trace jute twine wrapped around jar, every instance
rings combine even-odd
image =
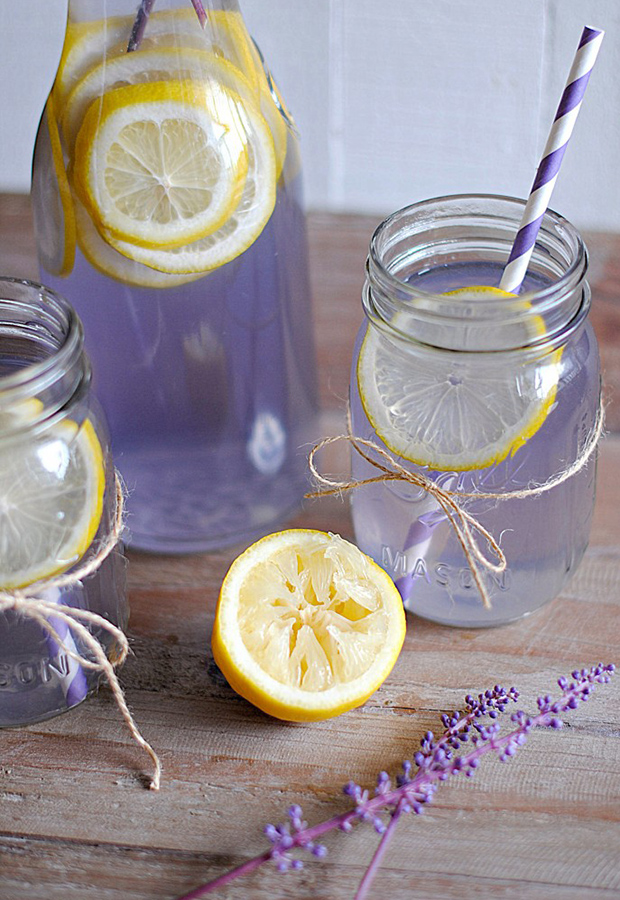
[[[484,606],[491,609],[492,604],[482,576],[484,571],[500,575],[507,567],[506,556],[494,537],[477,519],[464,509],[460,502],[467,499],[504,501],[534,497],[550,491],[582,470],[596,450],[604,429],[604,405],[601,399],[593,430],[574,462],[542,484],[505,492],[469,492],[453,491],[442,488],[422,472],[408,470],[383,448],[373,441],[357,437],[352,434],[350,410],[347,415],[347,433],[324,439],[315,445],[310,452],[308,460],[310,470],[319,488],[305,495],[309,498],[338,494],[372,484],[394,481],[405,481],[420,488],[434,498],[446,515],[461,545]],[[342,441],[349,443],[357,453],[380,473],[374,477],[358,480],[338,481],[322,474],[318,469],[315,459],[319,451],[330,445]],[[485,539],[498,562],[491,561],[479,546],[479,535]]]

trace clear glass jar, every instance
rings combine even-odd
[[[34,157],[32,193],[42,280],[68,298],[82,318],[99,398],[109,421],[114,456],[128,486],[129,539],[134,547],[161,552],[201,551],[252,538],[267,531],[300,503],[306,484],[306,444],[317,437],[317,395],[298,134],[277,87],[247,31],[236,0],[202,0],[195,10],[189,0],[158,0],[147,17],[136,20],[137,0],[69,0],[66,39],[58,73],[39,128]]]
[[[97,613],[124,630],[128,616],[125,586],[125,565],[120,546],[112,552],[95,572],[74,585],[45,588],[45,580],[85,562],[112,530],[116,515],[116,485],[103,416],[90,391],[91,368],[84,351],[82,324],[70,305],[57,294],[35,283],[2,278],[0,282],[0,591],[11,591],[42,582],[42,590],[35,595],[43,600]],[[51,717],[76,705],[96,689],[101,674],[78,664],[40,624],[24,614],[7,609],[0,613],[0,726],[23,725]],[[88,659],[93,657],[59,618],[49,620],[66,647]],[[111,660],[120,648],[105,629],[91,628]]]
[[[458,291],[474,285],[497,286],[524,208],[521,200],[487,195],[464,195],[429,200],[398,211],[379,226],[371,241],[362,303],[368,320],[359,332],[354,355],[350,397],[353,435],[374,442],[411,471],[420,471],[445,489],[468,493],[504,493],[529,489],[562,472],[578,458],[594,429],[600,402],[600,367],[596,339],[587,318],[591,295],[586,281],[587,255],[581,237],[570,223],[551,211],[545,217],[520,296],[488,291]],[[422,489],[398,479],[360,488],[351,497],[357,543],[393,576],[408,611],[440,623],[459,626],[500,625],[530,613],[556,596],[581,559],[588,542],[595,491],[595,463],[592,458],[579,472],[544,494],[505,500],[462,498],[459,504],[495,537],[508,559],[503,574],[483,573],[492,608],[484,607],[456,534],[439,504]],[[378,470],[353,451],[353,478],[376,477]],[[496,559],[484,540],[480,548],[493,563]]]

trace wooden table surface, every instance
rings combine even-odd
[[[0,732],[0,900],[170,900],[267,848],[262,825],[283,820],[288,804],[300,801],[311,824],[349,808],[340,788],[349,778],[371,788],[379,770],[397,771],[441,713],[459,707],[466,692],[476,693],[499,682],[519,688],[522,708],[531,709],[538,694],[551,691],[558,675],[598,662],[620,662],[620,436],[605,438],[599,459],[599,487],[591,543],[581,567],[560,597],[532,617],[505,627],[482,631],[444,629],[409,616],[405,647],[390,677],[365,706],[328,722],[306,725],[280,723],[263,715],[232,692],[213,663],[208,640],[220,581],[239,548],[178,559],[129,553],[130,637],[134,655],[122,669],[121,681],[138,724],[162,757],[164,779],[159,794],[144,790],[145,757],[133,745],[106,686],[88,703],[44,724]],[[370,896],[395,900],[531,900],[535,898],[582,900],[620,897],[620,675],[567,717],[564,731],[539,730],[511,763],[485,758],[474,780],[454,779],[439,788],[435,802],[422,817],[405,817],[399,825]],[[341,428],[352,340],[360,320],[359,292],[372,219],[310,216],[311,253],[325,433]],[[351,897],[377,842],[371,826],[362,826],[349,835],[329,835],[329,857],[283,876],[268,866],[214,895],[231,900],[338,900]],[[609,404],[608,428],[620,431],[620,238],[591,234],[594,324],[601,340]],[[0,197],[0,273],[37,278],[28,202],[20,197]],[[308,502],[292,523],[353,535],[346,501],[326,499]]]

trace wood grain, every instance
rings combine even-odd
[[[594,662],[620,659],[620,436],[604,440],[599,459],[599,487],[590,549],[562,595],[538,613],[510,626],[487,630],[447,629],[410,617],[404,649],[390,677],[364,707],[328,722],[297,726],[269,719],[233,693],[214,664],[208,644],[221,577],[240,548],[185,558],[129,554],[132,656],[120,676],[136,719],[163,759],[164,779],[159,796],[143,789],[144,760],[125,730],[108,688],[70,713],[37,726],[0,732],[0,899],[5,900],[147,900],[170,900],[265,848],[262,825],[282,820],[289,803],[300,802],[311,824],[347,808],[340,786],[351,777],[370,786],[380,769],[395,772],[429,728],[437,728],[439,713],[460,706],[463,696],[499,682],[518,686],[523,708],[532,708],[537,695],[551,690],[558,675]],[[620,896],[620,681],[619,677],[568,717],[564,731],[536,731],[512,763],[486,759],[474,781],[455,780],[439,789],[435,805],[424,816],[407,818],[399,826],[371,896],[403,900],[605,900]],[[371,220],[313,215],[310,225],[316,327],[320,351],[324,433],[340,430],[352,340],[359,323],[359,293]],[[283,877],[268,867],[219,893],[228,900],[341,900],[352,897],[376,842],[371,827],[328,837],[329,858]],[[603,331],[603,355],[612,374],[620,361],[614,359],[620,277],[614,258],[620,240],[611,236],[593,241],[595,288],[602,298],[597,329]],[[36,277],[27,204],[18,198],[0,199],[0,271]],[[329,498],[305,503],[292,523],[353,535],[347,501]],[[328,463],[335,472],[347,470],[346,453],[337,451]]]

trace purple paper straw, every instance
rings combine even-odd
[[[576,121],[587,85],[603,39],[604,31],[586,26],[583,31],[549,135],[512,249],[499,286],[503,290],[516,293],[523,282],[541,223],[550,201],[562,160]]]
[[[131,52],[138,49],[142,41],[151,10],[154,4],[155,0],[142,0],[135,19],[132,29],[127,48],[127,52]]]
[[[51,659],[56,661],[60,681],[66,700],[67,708],[71,708],[85,699],[88,693],[88,684],[86,674],[80,664],[72,657],[65,653],[63,649],[49,632],[45,631],[45,639]],[[49,621],[65,647],[78,655],[78,651],[71,631],[67,623],[62,618],[50,617]],[[51,588],[41,592],[41,597],[50,603],[63,603],[63,598],[61,591],[57,588]]]

